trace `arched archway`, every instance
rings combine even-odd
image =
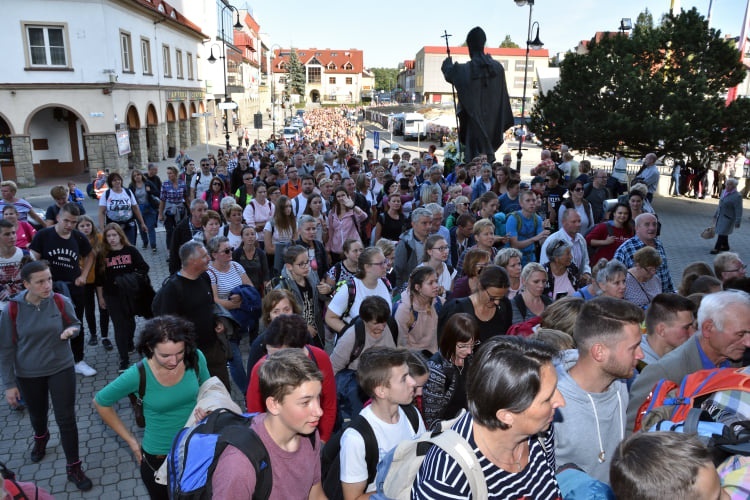
[[[83,173],[86,167],[86,151],[84,145],[84,136],[88,128],[84,119],[74,110],[67,106],[59,104],[46,104],[32,111],[27,118],[24,129],[30,139],[31,161],[33,168],[33,175],[35,179],[40,179],[56,177],[69,177]]]
[[[312,90],[310,93],[310,98],[313,103],[317,103],[320,102],[320,94],[318,90]]]
[[[191,136],[190,123],[185,102],[180,102],[178,109],[179,123],[179,149],[185,149],[191,145]]]
[[[146,129],[141,127],[141,120],[136,106],[131,103],[127,110],[126,119],[129,134],[130,152],[128,156],[128,165],[129,169],[142,168],[146,166],[148,154],[147,151],[147,144]]]
[[[147,158],[148,162],[156,162],[160,160],[162,148],[160,146],[161,141],[160,138],[158,116],[157,111],[153,103],[149,103],[146,112],[146,136]]]
[[[13,149],[11,137],[13,132],[10,124],[0,112],[0,167],[2,170],[2,179],[16,181],[17,179],[13,154]]]
[[[170,158],[174,158],[177,153],[177,149],[179,142],[179,133],[178,124],[173,103],[167,103],[166,111],[167,127],[167,150],[168,148],[167,156]]]

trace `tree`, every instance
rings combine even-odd
[[[695,165],[703,160],[709,148],[724,154],[737,151],[741,143],[750,137],[750,128],[742,118],[750,111],[750,100],[740,98],[727,107],[723,96],[727,89],[743,81],[746,72],[734,43],[724,40],[720,32],[709,28],[704,18],[694,8],[677,16],[666,15],[663,24],[652,29],[637,24],[631,36],[614,33],[598,42],[590,40],[587,54],[569,54],[561,64],[560,81],[551,91],[539,98],[531,114],[531,129],[546,142],[564,142],[596,154],[610,154],[619,148],[640,156],[653,151],[679,158],[684,157]]]
[[[306,85],[305,69],[298,57],[295,49],[292,47],[290,54],[287,68],[288,74],[286,88],[288,94],[298,94],[304,96],[305,94],[305,83]]]
[[[635,25],[640,27],[644,29],[653,29],[654,25],[653,16],[647,7],[646,9],[637,16],[636,20]]]
[[[396,88],[398,83],[398,76],[399,70],[396,68],[373,68],[370,70],[375,76],[375,89],[389,91]]]
[[[519,48],[519,45],[512,41],[512,40],[509,34],[506,34],[505,38],[504,39],[499,46],[501,48]]]

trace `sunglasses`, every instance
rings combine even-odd
[[[232,249],[230,248],[226,248],[226,249],[218,251],[217,253],[220,253],[227,254],[227,255],[232,253]]]

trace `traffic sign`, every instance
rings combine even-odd
[[[380,135],[379,131],[374,131],[373,133],[374,149],[378,150],[379,148]]]
[[[226,109],[237,109],[239,105],[235,102],[230,102],[232,101],[228,102],[222,102],[218,104],[219,109],[225,110]]]

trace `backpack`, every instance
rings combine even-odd
[[[668,420],[674,422],[684,422],[691,409],[700,407],[703,402],[716,392],[723,391],[741,391],[746,393],[750,392],[750,375],[744,372],[742,368],[717,368],[719,369],[700,370],[684,377],[679,385],[669,379],[662,379],[654,387],[651,393],[639,407],[634,426],[634,432],[652,427],[655,423],[661,420]]]
[[[402,442],[386,454],[381,460],[377,467],[376,482],[378,497],[400,500],[410,500],[412,486],[427,453],[433,445],[439,446],[456,461],[467,478],[471,489],[473,499],[485,499],[489,497],[485,478],[481,467],[474,451],[466,440],[455,431],[450,428],[462,415],[453,419],[441,422],[438,430],[423,434],[414,439]]]
[[[347,279],[346,284],[348,291],[348,297],[347,306],[341,316],[342,319],[348,314],[355,301],[356,297],[356,286],[353,279]],[[344,328],[339,332],[339,335],[346,331],[354,323],[358,316],[357,317],[351,318],[350,322],[344,326]],[[390,295],[392,292],[392,288],[390,283],[387,278],[383,277],[381,280],[387,288]]]
[[[270,458],[266,449],[259,436],[249,427],[256,414],[238,414],[226,409],[219,409],[208,415],[205,419],[193,426],[182,429],[175,437],[172,448],[167,458],[169,495],[171,499],[210,499],[212,495],[211,480],[220,456],[228,444],[238,448],[252,463],[256,476],[256,485],[252,500],[263,500],[269,498],[272,488],[272,474]],[[315,433],[308,437],[314,447],[315,441]]]
[[[357,415],[346,428],[343,428],[334,434],[331,438],[323,447],[321,455],[321,477],[323,489],[329,500],[343,500],[340,476],[340,443],[342,435],[347,428],[352,428],[362,436],[365,447],[365,458],[368,474],[367,485],[376,480],[379,458],[379,451],[377,439],[371,426],[362,415]],[[400,405],[404,412],[414,432],[418,432],[420,423],[418,410],[412,405]]]
[[[355,340],[347,366],[348,366],[362,354],[366,340],[366,335],[364,323],[358,316],[353,318],[351,323],[342,330],[342,333],[346,331],[353,323],[355,330]],[[391,333],[395,345],[398,345],[398,327],[393,317],[392,316],[387,319],[387,325]]]
[[[415,325],[417,321],[419,316],[419,312],[411,308],[411,314],[412,318],[411,322],[408,326],[407,333],[411,332]],[[436,313],[439,317],[443,304],[443,300],[439,296],[434,300],[433,305]],[[398,300],[396,300],[392,307],[392,317],[394,317],[398,309],[402,303],[402,298],[399,296]],[[449,269],[452,275],[452,268],[448,266]]]
[[[17,482],[15,473],[7,468],[6,464],[0,461],[0,478],[2,479],[4,488],[7,493],[9,498],[13,500],[25,500],[30,498],[23,490],[21,485]],[[35,494],[34,498],[38,498],[40,489],[34,484]]]
[[[16,324],[18,313],[18,302],[10,300],[7,307],[12,326],[12,340],[13,344],[17,344],[18,340],[18,333]],[[53,299],[57,307],[61,314],[64,323],[70,323],[70,319],[66,313],[64,300],[62,295],[58,293],[53,293]]]
[[[523,223],[521,215],[519,211],[514,211],[508,215],[511,216],[515,219],[517,228],[517,233],[521,234],[520,233],[521,228]],[[539,219],[536,213],[532,215],[534,223],[534,234],[535,236],[538,230]]]
[[[534,333],[534,327],[541,324],[541,316],[535,316],[519,323],[514,324],[507,330],[506,335],[528,337]],[[516,305],[522,317],[526,317],[527,309],[525,303],[522,299],[520,293],[513,297],[512,303]],[[546,307],[552,303],[551,299],[545,295],[542,295],[541,298]]]

